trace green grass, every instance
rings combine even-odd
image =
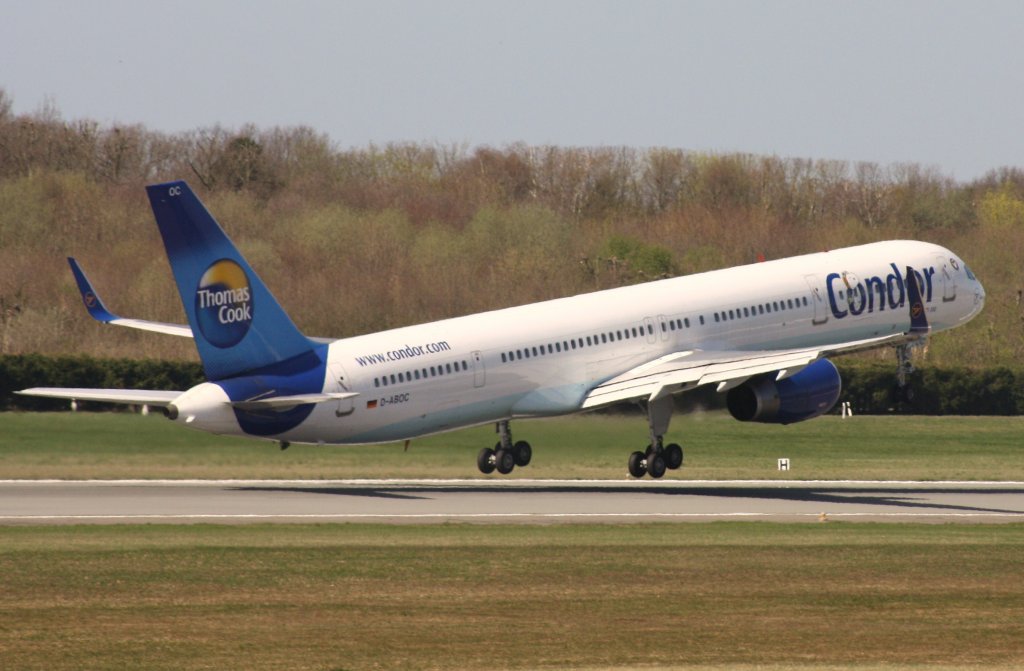
[[[1020,668],[1024,661],[1024,525],[974,526],[714,523],[698,525],[516,526],[250,526],[0,527],[0,657],[4,669],[349,669],[718,668],[797,669]]]
[[[124,413],[0,413],[0,478],[304,478],[315,479],[392,477],[411,478],[481,477],[474,464],[477,450],[496,441],[493,427],[488,426],[414,440],[406,453],[402,445],[344,447],[295,445],[283,452],[272,442],[212,436],[177,426],[158,416],[143,417]],[[666,477],[692,479],[837,479],[1024,480],[1024,418],[990,417],[825,417],[790,426],[744,424],[718,413],[676,415],[668,438],[684,445],[687,459],[683,469]],[[512,422],[515,438],[529,440],[535,449],[532,466],[516,470],[512,477],[551,478],[625,478],[627,453],[646,444],[646,422],[642,416],[585,415],[554,419]],[[778,457],[790,458],[792,470],[782,473],[776,470]]]

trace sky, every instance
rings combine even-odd
[[[998,0],[967,2],[932,0],[625,1],[597,0],[272,1],[0,0],[0,83],[18,114],[30,114],[52,104],[66,120],[91,119],[106,124],[141,124],[152,130],[175,132],[213,126],[310,126],[343,148],[408,142],[500,147],[520,142],[532,145],[658,147],[878,163],[917,163],[964,182],[1003,166],[1024,167],[1024,41],[1024,3]]]

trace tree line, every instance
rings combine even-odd
[[[947,366],[1014,366],[1024,353],[1021,258],[1024,247],[1024,170],[998,167],[982,178],[962,184],[929,167],[654,148],[529,146],[477,147],[406,143],[350,148],[310,128],[207,127],[169,135],[137,125],[105,125],[91,120],[67,120],[50,104],[30,114],[14,114],[10,98],[0,90],[0,353],[86,354],[116,358],[132,352],[151,358],[194,359],[191,343],[148,334],[117,333],[85,319],[63,256],[76,255],[115,312],[179,323],[184,317],[142,189],[146,183],[187,178],[304,331],[313,335],[342,336],[649,280],[877,240],[908,237],[933,241],[962,253],[989,290],[987,310],[965,329],[933,339],[925,359]]]

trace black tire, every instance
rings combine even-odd
[[[631,476],[635,478],[643,478],[647,471],[645,464],[646,456],[644,452],[636,451],[631,454],[628,461],[628,469]]]
[[[666,463],[664,457],[660,454],[656,454],[647,459],[647,471],[650,476],[655,479],[663,477],[666,471]]]
[[[511,451],[507,450],[498,450],[495,455],[495,466],[498,472],[503,475],[506,475],[512,472],[515,466],[515,460]]]
[[[675,470],[681,467],[683,463],[684,457],[683,451],[680,445],[674,443],[667,446],[663,453],[666,465],[669,470]]]
[[[478,454],[477,463],[479,470],[484,474],[491,474],[495,469],[495,451],[489,448],[483,448]]]
[[[532,448],[528,442],[524,441],[517,441],[512,450],[516,467],[517,466],[524,467],[530,464],[532,457]]]

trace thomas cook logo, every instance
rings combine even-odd
[[[222,259],[212,264],[201,277],[196,290],[195,301],[195,311],[199,328],[206,340],[217,347],[224,348],[232,347],[241,341],[250,329],[253,317],[253,306],[251,286],[243,269],[234,260]]]

